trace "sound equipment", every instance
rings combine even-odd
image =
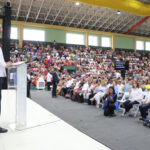
[[[4,12],[2,24],[2,47],[4,58],[6,62],[10,61],[10,40],[11,24],[11,7],[10,2],[7,2],[4,7]],[[2,85],[3,89],[7,89],[7,78],[8,77],[4,78],[3,87]]]
[[[4,7],[4,13],[2,27],[3,28],[2,33],[2,48],[4,56],[4,58],[6,62],[10,60],[10,40],[11,24],[11,9],[10,4],[8,1]]]

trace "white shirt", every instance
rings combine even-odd
[[[47,82],[51,82],[52,80],[52,75],[49,73],[47,73]]]
[[[82,91],[87,91],[89,87],[89,86],[88,82],[84,84],[82,88]]]
[[[88,88],[88,92],[91,92],[94,87],[94,85],[92,85]]]
[[[28,80],[31,80],[31,77],[29,73],[27,75]]]
[[[105,93],[108,88],[104,86],[100,86],[99,91],[100,92]]]
[[[5,77],[6,75],[6,70],[5,67],[6,69],[6,64],[4,59],[2,49],[0,47],[0,77]]]
[[[116,78],[120,78],[121,76],[122,75],[118,72],[116,72]]]
[[[66,84],[67,89],[68,88],[71,87],[72,83],[73,84],[74,79],[69,80]]]
[[[74,89],[78,89],[80,86],[80,81],[78,81],[75,86]]]
[[[131,91],[131,93],[129,93],[129,99],[132,101],[136,101],[141,102],[143,98],[143,93],[141,88],[135,88],[137,89],[132,88]]]
[[[113,86],[114,85],[109,83],[107,86],[107,88],[109,88]]]
[[[149,92],[144,92],[145,97],[143,101],[141,102],[150,103],[150,92],[148,91]]]
[[[94,93],[96,93],[100,91],[98,90],[102,87],[100,86],[98,86],[94,89]]]
[[[118,93],[123,93],[124,91],[124,85],[122,83],[121,85],[117,85],[118,87]]]

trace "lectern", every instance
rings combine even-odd
[[[18,63],[14,63],[13,66],[9,67],[8,70],[8,87],[9,91],[11,89],[15,91],[16,97],[15,95],[16,102],[16,106],[15,106],[16,111],[15,116],[15,123],[16,129],[22,129],[26,127],[27,117],[27,97],[26,99],[27,91],[27,66],[24,62],[20,62]]]

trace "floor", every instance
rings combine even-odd
[[[150,136],[149,131],[150,133],[150,128],[145,127],[140,123],[138,123],[138,116],[137,118],[131,117],[123,117],[117,116],[112,118],[108,118],[103,116],[103,110],[99,109],[97,109],[93,106],[89,106],[87,105],[74,102],[68,99],[64,99],[63,97],[59,97],[56,99],[52,99],[51,97],[51,93],[47,91],[32,91],[32,99],[39,104],[49,111],[51,112],[72,126],[79,130],[83,133],[87,135],[101,143],[102,143],[113,150],[149,150],[150,148],[150,141],[149,143]]]
[[[48,111],[30,99],[27,99],[27,128],[23,130],[18,130],[11,128],[12,123],[15,121],[15,109],[16,111],[15,104],[16,104],[14,91],[3,91],[2,94],[3,95],[2,102],[2,113],[0,119],[0,125],[9,129],[9,132],[4,134],[0,134],[0,150],[61,150],[96,150],[110,150],[110,149],[93,139],[76,129],[58,117],[52,113]]]

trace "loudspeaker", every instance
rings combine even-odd
[[[2,31],[2,47],[4,58],[6,62],[10,61],[10,40],[11,24],[11,9],[10,4],[8,1],[4,7],[4,14],[3,18],[2,27],[3,28]],[[7,89],[7,78],[8,77],[4,78],[3,87],[3,89]],[[7,70],[6,71],[7,73]]]
[[[4,58],[6,62],[10,60],[10,40],[11,24],[11,8],[9,3],[7,2],[4,8],[4,13],[2,27],[3,28],[2,33],[2,48],[4,56]]]

